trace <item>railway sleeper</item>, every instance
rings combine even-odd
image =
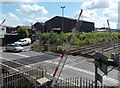
[[[88,58],[92,58],[94,56],[87,54],[82,54],[80,55]]]

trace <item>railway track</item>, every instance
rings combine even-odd
[[[99,51],[101,53],[107,52],[111,50],[116,49],[120,47],[120,40],[114,40],[113,43],[114,41],[114,46],[115,47],[111,46],[111,42],[110,41],[102,43],[101,43],[95,45],[89,46],[78,48],[73,49],[68,51],[67,53],[70,55],[74,55],[74,56],[78,55],[90,58],[93,58],[95,54],[95,51]]]
[[[46,73],[45,69],[44,69],[41,67],[36,67],[34,68],[27,65],[25,65],[21,63],[14,61],[2,58],[1,57],[2,61],[1,65],[2,67],[3,80],[3,84],[5,87],[9,85],[10,86],[12,87],[14,84],[14,82],[18,83],[16,82],[21,82],[27,80],[27,82],[30,82],[31,84],[36,82],[36,79],[38,79],[44,76],[45,76],[45,71]]]
[[[5,74],[9,74],[7,73],[12,74],[17,72],[21,72],[27,70],[25,69],[29,69],[29,68],[24,66],[20,63],[15,62],[11,60],[7,60],[2,58],[2,65],[1,63],[2,69],[2,74],[4,75]]]
[[[37,55],[38,56],[27,57],[23,55],[25,58],[18,59],[14,60],[11,60],[6,58],[0,57],[0,58],[2,61],[2,63],[1,64],[3,73],[10,73],[19,72],[23,72],[30,69],[34,68],[38,68],[34,66],[33,67],[29,64],[32,64],[44,61],[45,60],[47,60],[59,57],[58,54],[48,53],[45,54]]]

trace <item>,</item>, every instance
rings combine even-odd
[[[16,52],[23,51],[24,48],[18,44],[14,43],[15,44],[8,44],[6,47],[6,51],[11,51]]]

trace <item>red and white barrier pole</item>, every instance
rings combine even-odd
[[[113,46],[115,48],[113,40],[115,39],[112,37],[112,32],[110,27],[109,20],[107,20],[108,27],[110,40],[111,44],[111,46]]]
[[[5,21],[5,18],[0,25],[1,27],[2,25]]]
[[[53,74],[53,78],[52,78],[51,82],[53,82],[57,72],[59,68],[61,62],[68,48],[68,44],[69,45],[74,33],[76,32],[76,28],[78,25],[80,18],[82,14],[83,10],[81,8],[81,11],[77,20],[76,25],[75,23],[73,30],[72,28],[72,32],[69,38],[68,37],[68,42],[65,47],[63,52],[62,53],[61,59],[60,60]],[[66,60],[65,61],[62,67],[59,75],[58,74],[58,78],[59,78],[65,64]],[[67,58],[66,57],[66,59],[67,59]]]

